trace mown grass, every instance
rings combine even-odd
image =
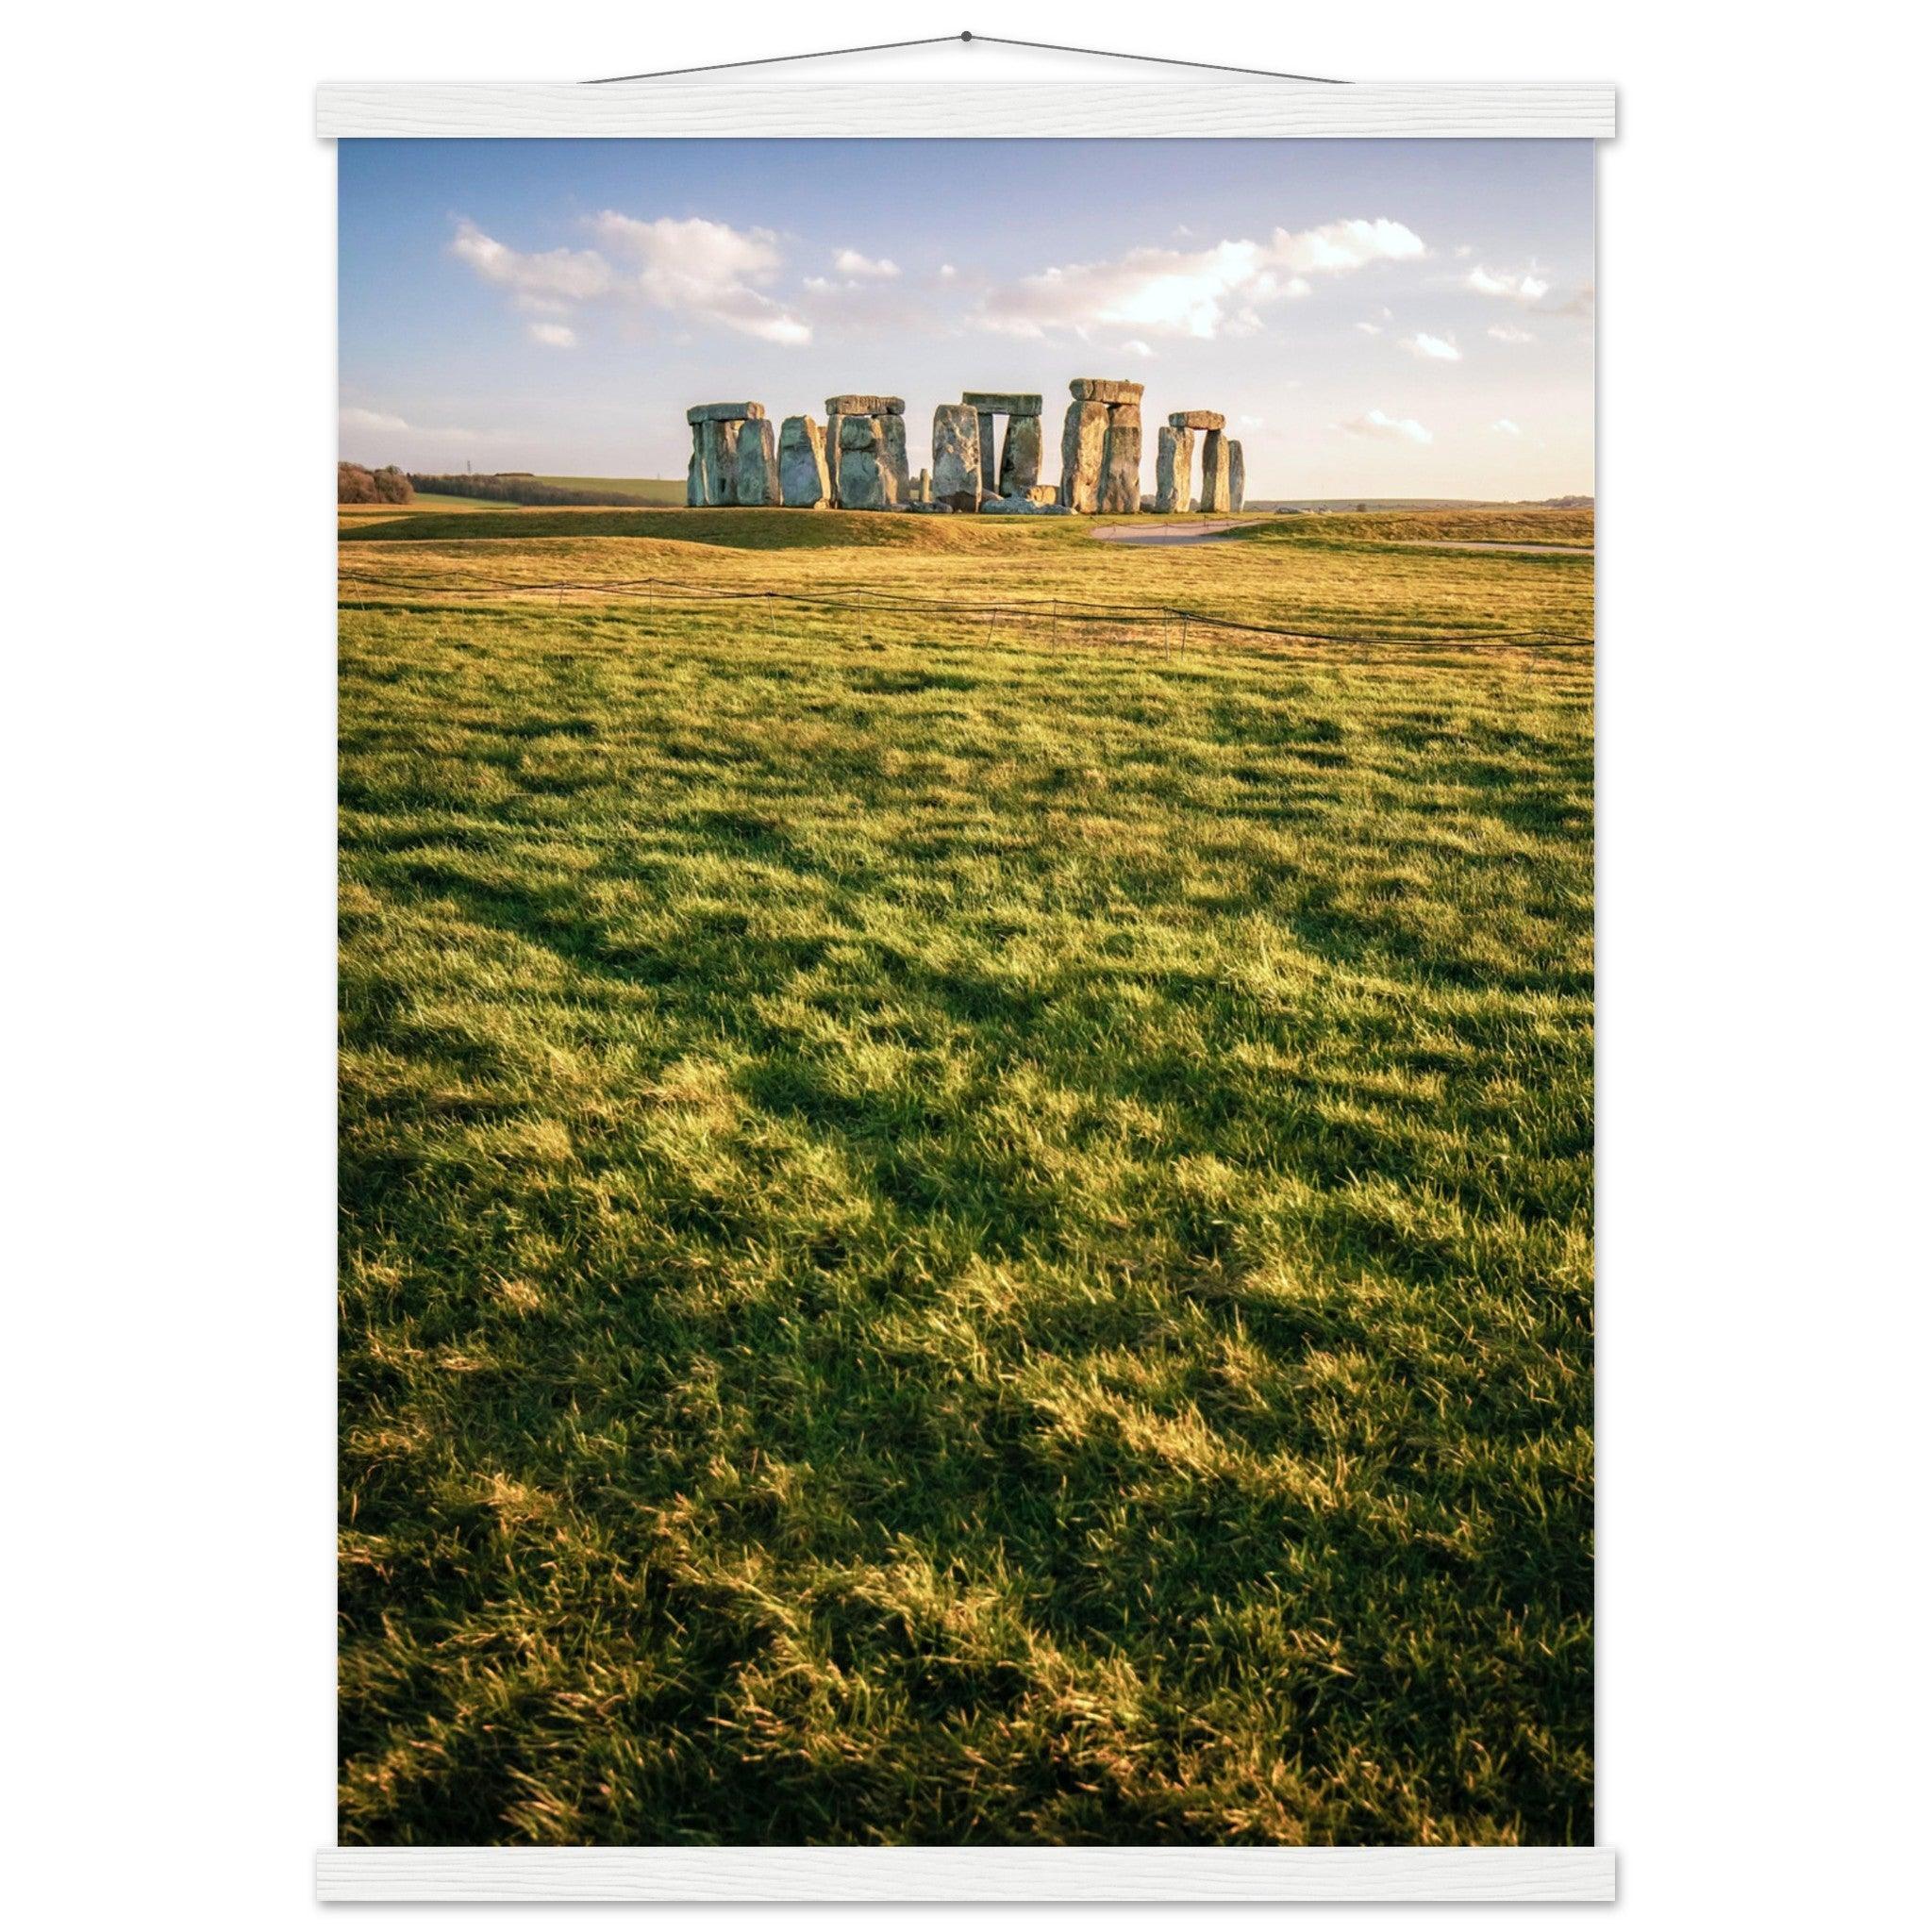
[[[522,538],[543,512],[518,512],[514,536],[398,541],[391,524],[342,548],[342,1838],[377,1842],[1561,1842],[1591,1838],[1591,683],[1584,651],[1367,641],[1398,617],[1443,634],[1589,625],[1589,561],[1395,551],[1337,540],[1124,553],[1063,526],[799,516],[929,532],[908,547],[825,545],[741,512],[741,548],[716,535]],[[1353,625],[1362,642],[1304,647],[908,611],[659,603],[578,585],[652,575],[669,560],[690,580],[924,588],[958,601],[1082,591]]]

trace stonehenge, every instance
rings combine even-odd
[[[697,405],[687,410],[687,423],[691,427],[693,446],[687,479],[687,507],[720,507],[739,503],[739,444],[744,424],[764,420],[764,409],[761,404],[745,401]]]
[[[924,510],[936,513],[1130,514],[1143,508],[1141,383],[1085,376],[1071,381],[1061,441],[1059,484],[1042,484],[1043,397],[1038,392],[970,391],[934,411],[930,468],[910,468],[903,397],[851,392],[826,397],[824,426],[808,414],[787,416],[775,430],[760,403],[747,401],[697,404],[685,412],[692,441],[687,475],[686,505]],[[1150,508],[1161,513],[1239,511],[1246,500],[1242,444],[1225,436],[1226,417],[1209,409],[1171,413],[1158,430],[1155,490]],[[1192,496],[1195,444],[1201,447],[1201,491]]]
[[[1141,406],[1143,384],[1095,378],[1075,378],[1070,384],[1071,401],[1063,425],[1061,504],[1077,512],[1132,512],[1141,508]]]
[[[911,501],[903,397],[854,393],[826,398],[828,446],[836,453],[832,464],[833,501],[839,508],[881,509],[904,507]]]

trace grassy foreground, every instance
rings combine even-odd
[[[341,1837],[371,1842],[1564,1842],[1591,1837],[1591,692],[1588,652],[1474,642],[1500,629],[1590,634],[1590,559],[1399,549],[1352,519],[1298,519],[1225,546],[1129,552],[1069,524],[682,511],[612,530],[609,512],[375,522],[343,545]],[[1053,625],[1038,606],[1054,597],[1193,605],[1360,639],[1319,647],[1148,624]],[[720,591],[815,587],[956,598],[960,613],[706,601],[613,586],[648,578]],[[1024,621],[966,608],[1008,593],[1034,603]],[[1465,643],[1376,643],[1405,625]]]

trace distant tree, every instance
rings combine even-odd
[[[380,502],[375,476],[367,467],[341,460],[338,465],[338,504],[363,504]]]
[[[440,475],[412,473],[408,480],[420,491],[438,495],[454,495],[530,507],[649,507],[647,500],[635,494],[607,491],[585,491],[540,482],[529,473],[504,473]]]
[[[372,480],[376,501],[396,504],[408,504],[414,500],[415,492],[409,478],[393,464],[374,472]]]

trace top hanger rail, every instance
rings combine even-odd
[[[957,36],[941,35],[861,46],[771,56],[590,79],[580,85],[602,86],[749,67],[840,58],[847,56],[931,45],[982,43],[1136,61],[1328,86],[1352,86],[1347,80],[1156,55],[1067,46],[996,36],[977,36],[965,30]]]

